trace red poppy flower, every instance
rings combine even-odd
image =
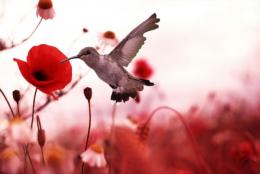
[[[153,74],[153,70],[151,66],[148,64],[146,60],[142,59],[141,59],[137,61],[136,60],[133,73],[138,77],[140,78],[147,79]]]
[[[41,91],[49,95],[55,96],[52,93],[56,90],[62,89],[71,81],[72,77],[72,69],[71,65],[69,61],[62,63],[59,62],[67,57],[55,47],[43,44],[41,45],[32,47],[29,52],[27,58],[27,62],[14,58],[17,63],[21,73],[26,80],[37,88]]]

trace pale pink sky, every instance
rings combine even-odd
[[[12,50],[0,53],[0,87],[10,94],[14,88],[23,89],[28,85],[20,75],[16,64],[12,61],[13,57],[25,59],[28,51],[34,45],[44,43],[56,46],[69,56],[76,54],[83,46],[96,46],[98,33],[107,30],[114,30],[120,40],[137,25],[155,12],[161,20],[159,29],[146,33],[147,39],[146,43],[139,52],[137,57],[146,57],[155,70],[155,75],[150,79],[159,85],[155,88],[145,88],[144,97],[145,102],[154,100],[150,107],[166,104],[184,111],[192,104],[203,102],[208,92],[213,90],[222,94],[232,91],[246,94],[241,79],[245,73],[249,73],[255,77],[259,77],[259,64],[257,52],[259,48],[260,30],[260,0],[220,0],[216,1],[210,0],[128,0],[124,1],[118,0],[97,0],[93,1],[81,0],[68,1],[64,0],[53,0],[57,16],[52,20],[44,21],[33,37],[26,43]],[[110,97],[111,93],[111,88],[98,79],[94,72],[90,71],[78,87],[67,96],[47,109],[59,115],[61,106],[67,106],[63,109],[65,117],[69,117],[71,113],[81,113],[86,111],[84,99],[80,92],[86,86],[91,86],[94,91],[93,98],[94,111],[101,114],[104,107],[106,111],[111,109]],[[6,3],[4,14],[4,20],[0,21],[0,36],[5,37],[11,34],[10,30],[15,32],[15,38],[19,38],[29,33],[32,28],[36,25],[38,20],[35,15],[35,6],[38,1],[22,0],[0,0],[0,15],[5,1]],[[81,62],[76,60],[72,62],[74,74],[90,70]],[[83,27],[87,27],[90,32],[83,36],[72,46],[72,41],[79,36]],[[128,104],[119,106],[124,109],[128,109],[135,105],[132,101]],[[17,25],[17,23],[22,16],[25,22]],[[147,105],[143,102],[142,106],[137,106],[137,110]],[[97,107],[97,103],[102,103],[102,108]],[[162,95],[166,98],[158,99]]]

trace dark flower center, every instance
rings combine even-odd
[[[41,81],[46,81],[48,79],[46,74],[42,71],[36,71],[33,73],[33,77],[34,76],[36,80]]]

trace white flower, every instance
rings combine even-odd
[[[18,173],[18,171],[22,164],[21,160],[19,159],[15,151],[13,151],[15,150],[11,148],[7,148],[2,151],[1,151],[0,155],[0,159],[3,163],[1,170],[1,171],[5,173],[5,172],[9,174],[14,174]]]
[[[14,117],[10,122],[8,127],[7,130],[7,137],[9,141],[8,143],[10,144],[15,143],[22,144],[26,144],[32,141],[32,132],[29,126],[22,118],[18,117]]]
[[[87,150],[80,155],[83,162],[88,164],[89,166],[94,167],[103,167],[107,165],[105,164],[107,164],[104,156],[104,152],[103,147],[99,146],[101,145],[96,144],[92,144]]]
[[[5,133],[5,131],[8,127],[9,123],[7,119],[4,119],[0,118],[0,136],[4,131]]]

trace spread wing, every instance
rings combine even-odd
[[[157,23],[161,20],[158,18],[157,18],[155,13],[154,13],[147,19],[130,32],[115,48],[111,51],[109,55],[122,66],[127,66],[136,55],[137,53],[144,43],[144,42],[146,39],[143,35],[144,33],[155,29],[159,27],[158,26],[156,23]]]

